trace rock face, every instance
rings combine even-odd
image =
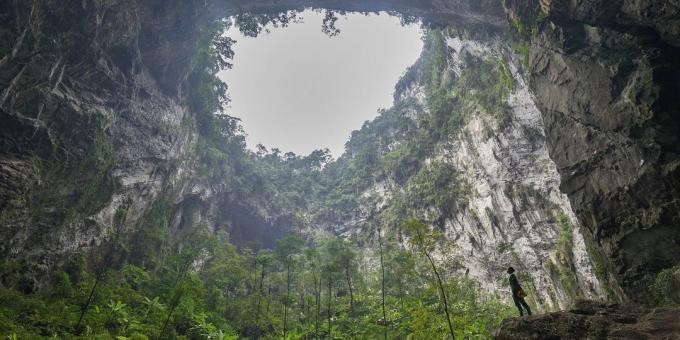
[[[665,308],[647,309],[639,307],[618,305],[610,305],[588,301],[579,301],[571,310],[546,314],[545,315],[514,318],[505,320],[494,335],[494,340],[550,339],[670,339],[680,338],[680,308]]]
[[[447,236],[457,242],[465,268],[470,268],[470,274],[490,290],[507,296],[507,278],[504,272],[508,265],[520,270],[524,288],[531,292],[530,302],[539,309],[552,310],[563,308],[576,297],[605,298],[606,294],[595,274],[578,220],[573,212],[568,198],[559,191],[560,176],[548,154],[543,122],[524,77],[518,70],[519,64],[509,53],[499,58],[508,58],[514,86],[500,113],[477,111],[458,136],[442,147],[441,157],[461,171],[471,188],[471,194],[468,198],[468,208],[447,222]],[[448,43],[452,49],[455,67],[469,67],[470,55],[493,60],[496,56],[493,51],[504,51],[499,42],[495,45],[451,39]],[[566,235],[568,244],[560,244],[560,233]]]
[[[680,52],[678,48],[680,5],[674,1],[622,1],[590,2],[552,1],[549,19],[541,25],[531,48],[531,83],[546,126],[550,154],[562,176],[561,190],[568,195],[581,222],[592,234],[602,253],[608,260],[609,268],[629,296],[636,300],[645,291],[647,282],[656,273],[680,262],[680,200],[680,162],[680,104],[675,95],[680,77]]]
[[[39,278],[60,262],[66,254],[96,245],[112,224],[117,211],[126,211],[127,225],[139,218],[158,194],[180,179],[193,160],[189,152],[195,132],[185,127],[186,110],[160,89],[139,58],[139,38],[142,30],[139,18],[142,8],[133,4],[100,3],[96,5],[44,1],[40,2],[3,2],[1,6],[4,51],[12,51],[1,60],[0,77],[3,87],[1,100],[0,193],[0,253],[3,257],[22,259],[27,276],[24,289],[31,289]]]
[[[71,252],[94,248],[116,223],[131,231],[160,198],[170,202],[171,227],[178,228],[191,216],[217,229],[226,229],[243,240],[266,235],[273,239],[290,224],[284,215],[263,219],[252,228],[235,228],[254,208],[239,206],[236,184],[225,180],[207,183],[196,176],[198,130],[182,91],[201,29],[217,17],[241,13],[292,10],[312,6],[343,10],[392,10],[434,22],[489,31],[487,39],[475,45],[458,41],[447,42],[458,56],[482,54],[497,48],[509,60],[508,44],[496,40],[508,25],[502,3],[508,11],[520,2],[490,0],[402,1],[283,0],[279,1],[186,1],[182,0],[126,1],[3,1],[0,8],[0,256],[24,262],[28,291]],[[516,249],[545,308],[564,307],[570,291],[588,297],[603,297],[603,285],[610,287],[609,298],[641,297],[647,280],[662,269],[680,262],[679,216],[680,178],[680,102],[676,97],[679,74],[680,15],[678,1],[579,1],[555,0],[521,2],[550,10],[550,16],[540,27],[532,45],[528,80],[518,74],[516,62],[509,62],[517,87],[506,101],[510,108],[501,118],[482,112],[467,122],[461,134],[441,145],[434,160],[459,167],[475,190],[468,209],[445,220],[448,237],[457,241],[471,274],[495,291],[503,286],[490,259],[510,260],[509,244]],[[610,273],[604,283],[597,279],[587,251],[589,243],[607,260],[599,268]],[[567,253],[554,248],[559,238],[558,215],[573,226]],[[547,268],[548,259],[577,273],[574,283],[561,282],[559,266]]]
[[[500,40],[486,41],[449,37],[446,42],[448,68],[441,73],[450,75],[448,89],[460,88],[473,71],[475,78],[507,76],[512,85],[498,106],[488,106],[483,98],[460,96],[458,110],[466,112],[461,119],[463,123],[454,133],[433,146],[434,151],[425,162],[424,169],[445,167],[446,174],[460,179],[460,186],[466,188],[455,196],[457,208],[430,206],[410,208],[408,215],[417,217],[440,229],[451,246],[441,246],[435,254],[451,276],[468,276],[479,283],[483,291],[492,292],[509,301],[506,268],[511,265],[517,269],[524,288],[529,292],[529,302],[535,310],[556,310],[568,307],[576,298],[617,299],[618,287],[605,289],[597,275],[579,222],[566,195],[560,192],[560,176],[553,161],[549,157],[543,121],[524,76],[519,69],[519,62]],[[398,205],[402,197],[417,197],[422,190],[417,180],[422,171],[405,181],[390,179],[381,181],[361,194],[360,215],[339,225],[318,220],[335,233],[362,239],[361,233],[370,234],[375,226],[380,224],[376,212]],[[404,85],[404,90],[398,94],[397,103],[419,103],[404,111],[388,112],[382,115],[396,114],[416,125],[431,114],[427,108],[427,84],[414,76],[415,81]],[[371,144],[382,145],[392,143],[384,149],[393,150],[406,142],[398,139],[390,142],[373,134],[370,127],[359,131],[353,138],[371,140]],[[464,90],[472,92],[480,90],[472,87]],[[450,188],[435,188],[443,192]]]

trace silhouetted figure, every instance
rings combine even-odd
[[[513,267],[509,267],[507,271],[509,275],[509,281],[512,293],[513,300],[519,311],[521,317],[524,315],[524,309],[530,316],[532,314],[530,308],[524,299],[526,294],[519,283],[514,273],[515,271]]]

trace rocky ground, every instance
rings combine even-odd
[[[583,300],[576,302],[571,310],[538,315],[513,318],[505,320],[495,334],[494,338],[498,340],[539,339],[680,339],[680,308],[667,307],[650,309],[631,305],[608,304],[592,301]]]

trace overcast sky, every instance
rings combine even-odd
[[[364,121],[375,117],[379,108],[391,107],[394,86],[407,67],[415,62],[422,48],[421,31],[418,25],[402,27],[398,19],[387,15],[371,15],[351,14],[338,20],[335,26],[341,30],[340,35],[330,38],[321,32],[322,13],[307,11],[302,14],[304,21],[282,29],[272,29],[271,33],[254,38],[243,37],[236,28],[228,31],[228,35],[237,40],[233,69],[221,72],[219,77],[228,84],[232,101],[226,112],[241,119],[247,135],[247,143],[251,149],[260,142],[268,148],[277,147],[284,152],[292,151],[303,156],[318,148],[330,148],[335,158],[341,155],[351,131],[359,128]]]

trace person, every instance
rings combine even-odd
[[[524,315],[524,309],[529,314],[527,315],[532,315],[531,309],[527,303],[524,299],[526,294],[519,283],[517,278],[513,267],[508,267],[507,272],[509,275],[509,281],[512,293],[513,300],[519,311],[521,317]]]

